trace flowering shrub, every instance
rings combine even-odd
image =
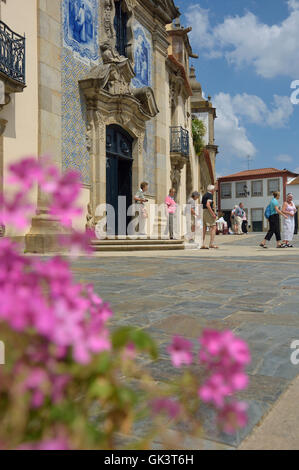
[[[152,440],[158,436],[167,444],[168,429],[178,430],[184,422],[192,435],[199,436],[202,430],[198,417],[200,402],[213,406],[216,412],[218,426],[226,432],[233,433],[247,423],[246,404],[234,400],[234,394],[248,386],[248,380],[245,369],[251,359],[247,345],[229,331],[221,332],[206,330],[199,339],[200,349],[197,357],[190,341],[176,335],[167,349],[174,367],[181,370],[181,375],[171,383],[156,383],[144,367],[140,366],[139,356],[145,354],[155,361],[158,357],[156,345],[149,336],[137,328],[125,327],[110,333],[108,326],[113,311],[95,292],[92,285],[86,285],[75,282],[68,261],[58,256],[46,260],[22,255],[15,244],[6,237],[0,241],[0,336],[7,349],[6,365],[0,367],[0,449],[62,450],[67,449],[112,449],[125,445],[119,438],[134,435],[134,429],[139,420],[148,419],[151,425],[147,433],[140,442],[133,441],[134,448],[149,448]],[[76,204],[80,188],[79,174],[70,171],[61,176],[47,158],[42,164],[32,157],[10,166],[10,181],[18,186],[16,194],[9,202],[3,194],[0,199],[1,209],[0,224],[11,224],[19,228],[25,226],[32,210],[27,195],[35,181],[49,196],[49,211],[59,219],[64,226],[70,227],[72,218],[81,213]],[[94,233],[71,232],[60,241],[69,246],[72,253],[84,250],[90,254],[90,240]],[[193,370],[196,366],[204,369],[204,381],[200,382]]]

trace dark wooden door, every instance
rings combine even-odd
[[[107,132],[106,177],[106,202],[114,208],[115,218],[114,222],[108,222],[107,231],[109,235],[125,235],[127,232],[127,227],[130,219],[127,215],[127,209],[132,203],[132,165],[133,161],[132,156],[132,137],[119,126],[115,125],[107,126]],[[124,221],[119,224],[119,220]],[[118,199],[122,196],[121,200]]]

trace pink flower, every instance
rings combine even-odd
[[[230,395],[232,391],[229,385],[222,374],[218,373],[213,375],[205,382],[203,386],[200,387],[198,392],[199,396],[203,402],[208,403],[212,403],[219,408],[223,406],[225,398]]]
[[[122,354],[122,358],[125,360],[132,360],[136,358],[136,348],[134,344],[132,343],[128,343],[130,344],[127,344]]]
[[[233,434],[239,429],[243,428],[247,425],[248,421],[248,414],[247,416],[248,405],[243,402],[232,402],[225,405],[223,409],[219,412],[218,417],[218,422],[223,431],[229,434]]]
[[[180,406],[175,400],[167,398],[161,398],[159,399],[155,399],[151,404],[152,411],[155,415],[156,414],[166,413],[171,419],[175,419],[179,414],[181,410]]]
[[[29,190],[33,185],[33,184],[41,180],[43,171],[41,165],[35,157],[29,157],[20,161],[9,166],[9,170],[11,174],[8,181],[11,183],[18,183],[22,185],[24,189]]]
[[[32,394],[31,402],[32,408],[38,408],[42,406],[44,402],[46,388],[50,386],[48,374],[46,373],[44,369],[40,368],[33,368],[30,372],[27,378],[24,383],[25,390],[30,390]]]
[[[81,215],[82,211],[80,208],[73,206],[78,197],[81,189],[80,177],[80,173],[76,171],[68,171],[60,178],[59,183],[53,192],[52,196],[53,198],[49,211],[51,214],[58,217],[63,225],[70,228],[72,218]]]
[[[60,236],[60,240],[61,244],[69,247],[72,255],[76,256],[84,252],[88,254],[92,254],[93,252],[91,244],[91,240],[95,238],[95,234],[94,230],[89,229],[88,231],[82,232],[72,231],[71,235],[66,235]]]
[[[47,193],[52,194],[57,190],[58,190],[60,181],[60,176],[59,171],[57,167],[52,165],[48,165],[50,166],[44,166],[42,175],[40,179],[40,185],[43,190]]]
[[[63,375],[56,375],[52,377],[52,389],[51,393],[53,402],[56,403],[60,402],[63,398],[65,389],[71,379],[71,377],[65,374]]]
[[[245,389],[248,385],[249,379],[244,369],[246,365],[250,362],[250,354],[248,346],[244,341],[238,338],[230,331],[219,332],[212,330],[205,330],[199,340],[201,345],[201,349],[199,355],[200,362],[205,366],[208,377],[204,384],[200,387],[198,393],[203,402],[211,403],[218,408],[223,408],[227,397],[231,396],[238,391]]]
[[[4,238],[0,243],[0,320],[5,320],[14,330],[23,331],[29,328],[34,330],[49,342],[56,346],[57,356],[63,357],[71,350],[75,360],[85,364],[91,360],[93,354],[97,354],[111,349],[111,343],[108,331],[105,325],[107,321],[112,315],[110,308],[96,295],[91,286],[85,286],[74,282],[67,262],[58,257],[43,262],[39,260],[21,257],[17,252],[16,246]]]
[[[25,196],[25,192],[17,192],[10,201],[1,194],[0,195],[0,224],[6,225],[11,224],[19,229],[23,229],[28,225],[29,221],[29,217],[31,216],[34,209],[33,205],[26,203]]]
[[[66,439],[57,437],[59,438],[55,438],[46,440],[36,443],[24,444],[20,446],[17,450],[35,450],[52,451],[56,451],[71,450],[69,446],[69,444]]]
[[[168,352],[171,356],[172,363],[174,367],[178,368],[182,365],[191,365],[193,360],[192,350],[193,346],[191,342],[179,336],[174,336],[172,343],[167,349]]]
[[[249,364],[251,359],[248,346],[244,341],[239,338],[235,337],[231,331],[227,331],[221,332],[213,330],[204,330],[202,335],[199,340],[202,347],[199,356],[200,362],[210,364],[215,364],[218,362],[220,366],[223,366],[236,363],[243,366]]]

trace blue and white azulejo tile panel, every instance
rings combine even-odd
[[[132,83],[134,87],[139,88],[146,86],[151,86],[152,82],[152,39],[151,34],[144,26],[137,22],[135,22],[133,27],[134,39],[134,58],[135,66],[134,70],[136,75],[133,80]]]
[[[80,92],[78,81],[88,74],[89,69],[86,65],[79,61],[75,60],[71,52],[67,49],[63,49],[62,54],[62,88],[63,92],[62,99],[62,145],[63,169],[77,169],[81,174],[82,183],[86,184],[90,184],[90,169],[89,171],[90,160],[86,145],[86,111],[84,98]]]
[[[63,46],[71,50],[77,58],[93,61],[97,61],[99,57],[98,30],[98,0],[63,0]]]
[[[82,183],[86,184],[90,184],[90,160],[86,145],[86,107],[84,98],[80,91],[79,80],[84,78],[95,64],[99,62],[99,41],[98,37],[99,19],[99,0],[61,0],[62,16],[61,41],[61,64],[62,100],[62,150],[63,168],[66,169],[72,168],[77,170],[81,173]]]

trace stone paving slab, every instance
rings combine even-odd
[[[73,263],[74,274],[77,280],[94,283],[96,291],[111,304],[115,312],[115,316],[111,323],[112,328],[122,325],[133,325],[145,329],[157,342],[161,353],[159,362],[146,361],[146,366],[158,382],[168,380],[178,373],[171,365],[166,349],[175,333],[190,339],[195,345],[203,328],[231,329],[241,337],[248,341],[252,354],[252,362],[248,369],[251,381],[248,389],[239,396],[250,404],[248,427],[235,437],[227,436],[217,431],[212,411],[207,407],[202,407],[198,416],[206,426],[206,436],[197,444],[209,448],[238,448],[241,444],[263,420],[299,374],[299,366],[292,365],[290,361],[291,350],[290,345],[293,339],[299,339],[299,249],[277,250],[273,247],[268,250],[259,249],[257,245],[262,235],[244,237],[219,237],[220,249],[207,252],[196,250],[145,255],[132,253],[89,258],[83,257]],[[146,423],[135,433],[140,434]],[[200,378],[201,372],[197,367],[196,372]],[[191,448],[196,448],[194,441]]]

